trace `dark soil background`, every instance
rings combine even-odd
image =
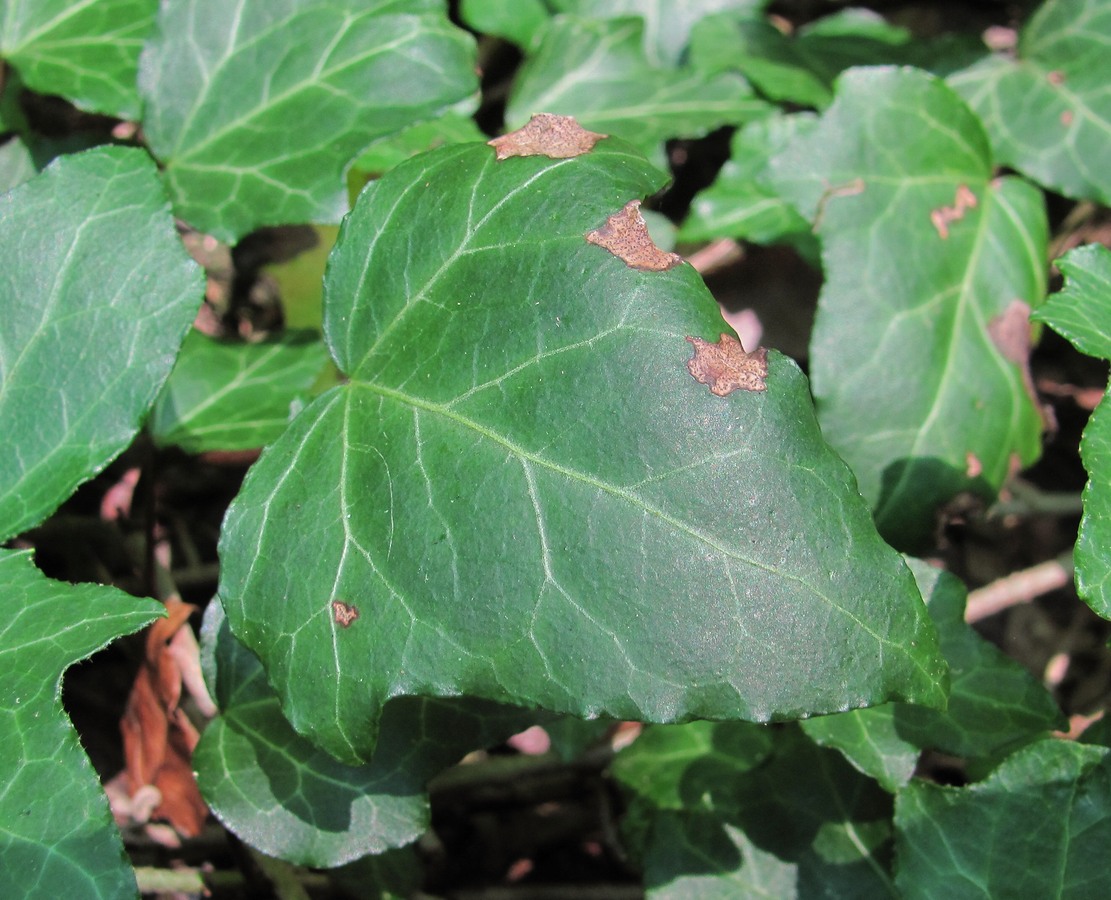
[[[623,804],[606,775],[607,744],[569,765],[545,755],[525,759],[509,746],[489,752],[487,774],[446,780],[432,788],[434,833],[419,846],[429,874],[423,889],[435,895],[472,898],[639,897],[638,875],[622,851],[615,827]],[[64,580],[109,582],[136,594],[157,595],[152,539],[170,550],[170,575],[183,600],[203,609],[215,592],[218,570],[216,546],[222,517],[254,455],[212,454],[196,457],[152,447],[141,439],[99,477],[79,490],[50,521],[21,538],[47,575]],[[1065,341],[1046,331],[1031,361],[1035,383],[1057,422],[1042,458],[992,510],[969,505],[939,523],[936,559],[974,588],[1069,553],[1075,540],[1085,475],[1076,452],[1082,430],[1106,383],[1107,365],[1079,355]],[[1104,710],[1111,695],[1111,623],[1098,619],[1067,585],[977,622],[979,631],[1047,683],[1066,714],[1082,718]],[[708,286],[726,308],[755,310],[764,328],[763,343],[792,355],[806,368],[807,338],[822,277],[789,249],[744,247],[732,262],[707,274]],[[124,831],[135,865],[170,869],[186,867],[204,871],[212,896],[221,898],[366,896],[325,873],[296,873],[298,889],[280,887],[283,878],[211,819],[200,836],[173,846],[166,836],[137,826]],[[193,247],[207,246],[210,287],[203,318],[208,329],[232,334],[263,333],[281,327],[283,299],[262,271],[266,263],[287,258],[306,244],[306,229],[267,229],[231,251],[194,239]],[[118,724],[143,654],[142,637],[126,638],[67,673],[63,699],[96,769],[107,782],[125,766]],[[1029,3],[868,3],[923,35],[949,29],[980,33],[986,26],[1017,23]],[[701,140],[670,145],[676,181],[653,204],[679,222],[696,192],[710,183],[728,154],[728,128]],[[31,121],[59,150],[106,139],[117,123],[79,113],[59,100],[27,94],[22,103]],[[521,54],[507,43],[482,40],[485,100],[478,120],[491,134],[499,131],[507,86]],[[1071,202],[1051,197],[1051,226],[1060,239],[1054,255],[1073,243],[1111,240],[1108,217],[1098,209],[1077,217]],[[771,9],[797,24],[832,10],[834,3],[776,2]],[[106,518],[105,499],[137,471],[140,476],[122,516]],[[935,760],[938,775],[958,783],[964,777],[958,761]]]

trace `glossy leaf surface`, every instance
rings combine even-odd
[[[176,445],[189,452],[259,448],[280,435],[297,409],[307,402],[308,393],[325,366],[326,350],[318,337],[310,333],[291,334],[263,343],[230,343],[217,341],[194,330],[187,336],[174,369],[154,405],[148,427],[155,440],[162,445]]]
[[[943,896],[957,900],[968,898],[1019,896],[1082,898],[1100,896],[1107,884],[1107,849],[1111,842],[1111,752],[1107,748],[1046,739],[1013,754],[985,781],[960,789],[915,781],[898,795],[896,806],[898,871],[897,884],[907,900]]]
[[[1107,164],[1107,135],[1111,127],[1111,89],[1106,76],[1106,53],[1111,40],[1111,7],[1103,0],[1048,0],[1042,4],[1021,33],[1015,53],[995,55],[950,77],[950,83],[982,118],[990,135],[997,162],[1017,169],[1047,187],[1068,196],[1111,204],[1111,169]]]
[[[124,118],[138,118],[139,102],[136,79],[140,49],[152,28],[157,8],[157,0],[3,0],[0,4],[0,57],[16,68],[27,86],[40,93],[61,95],[83,109]]]
[[[873,504],[880,531],[897,546],[910,550],[932,542],[935,512],[961,490],[992,496],[1017,463],[1031,463],[1040,451],[1042,423],[1026,370],[1030,341],[1027,311],[1041,302],[1045,289],[1046,222],[1041,194],[1019,178],[993,179],[991,152],[980,122],[943,82],[916,69],[852,69],[839,80],[838,98],[817,124],[771,161],[774,185],[816,224],[826,276],[811,342],[811,376],[823,433],[856,472],[863,495]]]
[[[1077,587],[1080,594],[1097,613],[1111,619],[1111,410],[1105,397],[1090,418],[1081,442],[1081,457],[1090,477],[1084,492],[1084,511],[1074,556]],[[1071,251],[1056,262],[1066,279],[1064,290],[1052,296],[1038,312],[1036,317],[1064,336],[1081,352],[1103,359],[1111,359],[1111,251],[1100,245],[1089,245]]]
[[[0,306],[5,312],[0,335],[0,434],[5,435],[5,450],[0,455],[0,538],[14,535],[41,521],[79,484],[98,472],[129,443],[170,369],[204,291],[199,269],[182,249],[155,167],[145,152],[119,148],[104,148],[61,158],[39,175],[0,198]]]
[[[909,571],[876,534],[847,469],[820,439],[803,376],[790,360],[769,352],[766,390],[713,394],[688,371],[693,339],[721,332],[716,305],[695,272],[630,234],[615,252],[586,240],[613,216],[628,225],[628,203],[656,190],[662,178],[624,142],[609,138],[578,157],[521,156],[498,160],[485,144],[445,148],[398,167],[363,192],[328,264],[325,333],[336,362],[351,381],[317,399],[255,465],[224,523],[221,594],[234,633],[262,658],[290,721],[335,756],[353,764],[370,756],[383,705],[392,696],[465,694],[580,715],[670,721],[691,717],[769,719],[898,698],[941,703],[945,678],[932,631]],[[645,266],[663,260],[670,269],[634,269],[616,251]],[[830,644],[842,649],[833,657],[801,650]]]
[[[724,124],[737,124],[764,115],[770,108],[756,96],[742,77],[733,73],[709,74],[691,69],[675,69],[653,66],[644,54],[642,19],[589,20],[557,17],[537,37],[539,44],[518,73],[506,112],[506,122],[511,126],[521,126],[535,113],[545,112],[574,116],[587,129],[628,139],[645,153],[654,153],[666,138],[699,137]]]
[[[0,797],[0,896],[52,900],[59,897],[115,898],[136,895],[135,880],[98,779],[61,705],[61,681],[64,670],[120,636],[137,630],[157,618],[164,608],[154,601],[131,597],[113,588],[91,585],[71,585],[49,580],[32,564],[30,552],[1,551],[0,556],[0,600],[4,623],[0,631],[0,763],[5,776]]]
[[[402,699],[387,705],[373,761],[363,766],[345,766],[295,733],[284,717],[257,658],[231,636],[218,602],[206,613],[205,642],[220,716],[207,727],[193,757],[199,787],[215,815],[232,831],[262,852],[305,866],[334,867],[367,854],[377,854],[415,840],[428,826],[427,780],[468,752],[488,746],[532,724],[536,714],[479,701]]]
[[[162,6],[158,34],[143,52],[140,85],[145,102],[144,129],[149,145],[161,162],[177,213],[199,229],[229,242],[264,224],[337,221],[348,207],[342,172],[372,140],[400,130],[469,96],[476,87],[473,39],[449,24],[440,0],[378,1],[339,5],[323,0],[277,0],[260,3],[187,0]]]

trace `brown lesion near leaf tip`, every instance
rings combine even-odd
[[[334,621],[343,628],[348,628],[360,615],[359,610],[354,606],[339,600],[335,600],[330,603]]]
[[[519,129],[488,141],[489,145],[495,148],[497,161],[516,156],[545,156],[558,159],[575,157],[589,152],[598,141],[609,136],[604,134],[592,132],[581,127],[573,117],[542,113],[533,115],[528,123]]]
[[[699,382],[707,385],[713,394],[724,397],[736,390],[762,392],[767,390],[766,380],[768,372],[766,349],[760,348],[747,353],[736,337],[722,333],[718,342],[712,344],[697,337],[687,336],[686,340],[694,346],[694,354],[687,362],[688,371]]]
[[[586,241],[601,247],[625,262],[627,266],[643,271],[665,271],[681,264],[684,260],[679,254],[661,250],[651,239],[644,219],[639,210],[640,200],[631,200],[620,211],[608,217],[604,225],[584,235]]]
[[[930,214],[930,220],[943,241],[949,237],[949,223],[962,219],[968,209],[975,208],[978,204],[978,198],[967,185],[961,184],[956,189],[953,206],[945,206],[932,210]]]

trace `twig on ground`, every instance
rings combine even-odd
[[[745,252],[735,240],[728,238],[718,239],[689,255],[686,260],[701,274],[705,275],[741,260]]]
[[[1011,574],[971,592],[968,597],[965,619],[970,623],[982,620],[1013,606],[1030,602],[1040,596],[1068,585],[1073,578],[1072,553],[1067,553],[1057,558]]]

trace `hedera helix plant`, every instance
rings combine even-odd
[[[839,12],[785,36],[754,2],[628,3],[460,3],[464,23],[522,49],[501,137],[488,141],[468,117],[476,110],[475,43],[436,2],[90,2],[0,4],[2,172],[0,386],[4,625],[0,630],[1,895],[121,896],[136,888],[102,794],[59,703],[64,668],[159,615],[159,605],[103,585],[57,583],[38,571],[22,536],[144,432],[153,443],[197,452],[267,446],[223,522],[220,583],[201,636],[207,677],[219,709],[192,757],[200,788],[218,819],[252,846],[293,863],[330,868],[359,859],[384,892],[414,881],[418,858],[404,851],[428,826],[427,781],[463,755],[540,721],[554,731],[583,716],[650,722],[611,767],[629,802],[622,830],[650,895],[1100,896],[1111,832],[1107,742],[1050,739],[1065,722],[1043,686],[964,624],[965,587],[954,577],[897,552],[930,552],[938,515],[960,494],[993,499],[1017,469],[1037,459],[1045,425],[1028,370],[1031,312],[1088,353],[1108,357],[1111,264],[1105,250],[1084,247],[1061,261],[1067,287],[1045,304],[1048,230],[1043,191],[1107,203],[1111,11],[1095,0],[1047,1],[1004,53],[962,40],[923,42],[867,13]],[[825,273],[805,374],[786,354],[739,344],[695,270],[649,234],[642,205],[666,185],[661,141],[701,135],[735,125],[734,157],[696,201],[678,236],[793,243]],[[285,333],[258,345],[217,342],[189,329],[203,298],[202,275],[178,241],[173,217],[231,244],[263,225],[337,222],[347,209],[343,172],[378,173],[346,214],[323,281],[322,339]],[[139,123],[135,144],[56,154],[23,116],[21,91],[61,95],[79,108]],[[1080,595],[1107,617],[1106,422],[1094,416],[1082,449],[1091,477],[1076,559]],[[964,757],[974,778],[957,789],[912,776],[924,749]],[[313,396],[327,353],[341,377]]]

